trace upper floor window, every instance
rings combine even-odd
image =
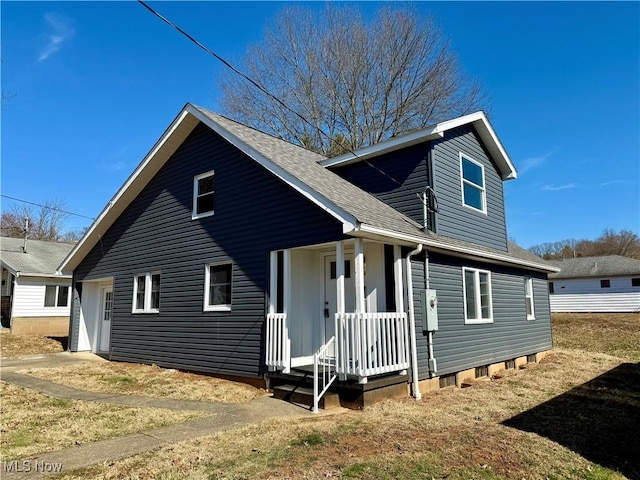
[[[483,165],[461,154],[460,155],[461,183],[462,183],[462,197],[463,205],[482,212],[486,214],[486,197],[484,171]]]
[[[214,181],[215,175],[214,171],[210,171],[194,177],[193,196],[193,203],[192,218],[198,218],[206,216],[213,215],[214,211],[215,197],[215,185]]]
[[[218,264],[211,264],[205,265],[205,279],[204,308],[205,311],[227,311],[231,310],[232,276],[232,263],[222,263]]]
[[[160,282],[161,276],[159,272],[139,274],[134,277],[133,302],[132,313],[155,313],[159,312],[160,296]]]
[[[631,283],[632,287],[640,287],[640,277],[636,278],[632,278],[631,280]]]
[[[44,307],[65,307],[69,306],[69,302],[70,298],[69,293],[69,286],[47,285],[45,288],[45,292]]]
[[[533,279],[530,277],[525,279],[525,298],[526,304],[527,320],[531,320],[535,319],[535,310],[533,292]]]
[[[487,271],[469,268],[464,267],[463,270],[463,286],[465,298],[464,308],[465,316],[465,323],[469,324],[474,323],[493,323],[491,280],[491,273]]]
[[[610,280],[608,279],[602,279],[604,280],[600,280],[600,287],[603,288],[610,288]]]

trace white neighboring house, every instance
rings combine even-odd
[[[552,312],[640,312],[640,260],[615,255],[610,256],[584,257],[561,260],[549,260],[548,263],[561,269],[558,273],[549,274],[550,307]]]
[[[71,296],[71,275],[56,273],[57,267],[73,248],[74,243],[67,243],[33,240],[29,240],[25,243],[24,239],[0,237],[1,295],[1,315],[2,327],[11,329],[11,333],[31,335],[68,336]]]

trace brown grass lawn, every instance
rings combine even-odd
[[[66,340],[66,337],[54,338],[39,336],[30,336],[16,335],[9,333],[2,333],[0,336],[0,358],[9,358],[26,355],[31,355],[49,353],[57,353],[63,351],[63,344]]]
[[[85,363],[54,368],[41,368],[26,370],[20,372],[53,382],[84,390],[98,392],[131,394],[193,400],[217,401],[231,403],[243,403],[266,393],[265,391],[245,384],[171,369],[165,369],[155,366],[115,362]]]
[[[0,382],[0,394],[2,398],[0,421],[0,460],[8,460],[22,458],[44,452],[63,448],[76,444],[90,442],[141,431],[163,425],[182,422],[202,415],[196,412],[178,412],[164,409],[123,407],[123,406],[51,398],[4,382]]]
[[[626,326],[620,331],[611,328],[610,336],[621,338],[602,348],[625,353],[621,358],[595,351],[595,345],[588,342],[589,350],[558,348],[540,363],[516,372],[511,371],[496,379],[477,382],[470,388],[443,390],[426,395],[421,403],[410,399],[382,402],[363,411],[296,421],[286,420],[266,422],[125,459],[108,466],[100,466],[69,473],[63,478],[214,479],[296,479],[300,478],[425,479],[607,479],[640,478],[640,440],[638,428],[640,421],[640,374],[634,353],[625,347],[629,335],[634,336],[633,324],[621,318],[614,321]],[[556,343],[570,342],[572,334],[582,336],[582,323],[579,319],[556,335]]]

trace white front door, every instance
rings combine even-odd
[[[105,288],[103,290],[100,321],[99,338],[99,351],[105,352],[109,351],[111,330],[111,324],[113,305],[113,292],[112,288]]]
[[[324,269],[324,323],[322,331],[322,343],[325,344],[331,337],[335,335],[335,314],[337,311],[337,278],[336,256],[325,256]],[[352,254],[345,254],[344,279],[344,286],[345,312],[355,312],[355,265]]]

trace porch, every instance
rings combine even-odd
[[[404,310],[406,293],[401,246],[357,239],[271,252],[270,265],[270,291],[266,327],[266,365],[273,374],[287,374],[295,370],[306,369],[313,375],[316,403],[335,381],[365,385],[377,377],[388,375],[406,375],[410,363],[408,315]]]

